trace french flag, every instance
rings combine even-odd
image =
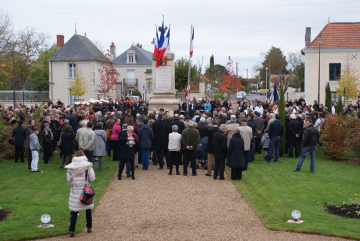
[[[169,27],[169,31],[168,29],[167,34],[164,41],[165,53],[164,51],[165,65],[167,65],[167,55],[170,43],[169,44],[170,40],[170,25]]]
[[[192,26],[192,32],[191,37],[192,35],[191,39],[190,50],[190,57],[194,56],[193,55],[193,50],[194,36],[194,29]]]
[[[156,31],[157,41],[157,42],[155,46],[154,55],[156,55],[157,59],[156,67],[159,67],[161,63],[161,60],[164,56],[165,50],[166,52],[166,47],[164,43],[164,21],[163,19],[162,26],[160,35],[160,39],[159,40],[158,35]]]

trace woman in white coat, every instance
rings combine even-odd
[[[88,205],[83,204],[80,200],[81,195],[83,191],[85,185],[95,180],[95,174],[93,168],[92,169],[93,164],[88,161],[83,151],[79,149],[75,154],[70,164],[65,166],[67,170],[67,180],[70,186],[69,207],[71,214],[71,218],[69,230],[70,234],[70,238],[74,236],[75,229],[78,212],[82,210],[86,210],[87,232],[90,233],[92,228],[92,221],[91,210],[94,206],[94,204]],[[87,172],[87,178],[86,175],[86,170]]]

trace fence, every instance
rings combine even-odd
[[[49,91],[23,91],[17,90],[19,91],[15,91],[15,98],[16,102],[41,102],[49,98]],[[13,102],[13,91],[0,91],[0,101],[5,102]]]

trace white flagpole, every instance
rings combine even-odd
[[[190,40],[189,57],[189,61],[188,78],[188,86],[186,90],[187,91],[189,91],[188,93],[188,97],[187,110],[189,113],[190,109],[189,110],[190,106],[190,88],[191,71],[191,58],[190,53],[191,49],[192,35],[192,31],[193,27],[191,24],[190,36]]]

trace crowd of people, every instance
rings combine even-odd
[[[294,173],[300,171],[305,158],[309,153],[311,158],[310,173],[314,172],[315,164],[315,150],[319,140],[319,134],[326,123],[326,117],[330,114],[327,109],[320,104],[307,105],[304,99],[286,101],[285,115],[285,127],[280,121],[278,106],[265,101],[240,99],[233,101],[208,99],[208,101],[194,98],[190,101],[184,101],[173,113],[163,109],[149,108],[149,104],[141,99],[105,100],[101,99],[75,103],[74,106],[65,106],[60,99],[54,104],[50,99],[45,106],[34,105],[29,108],[18,106],[13,107],[5,106],[2,110],[2,118],[14,126],[13,135],[15,150],[15,162],[24,162],[24,152],[28,151],[28,167],[33,172],[42,172],[38,166],[40,149],[43,153],[43,161],[46,166],[58,147],[61,159],[60,168],[68,168],[68,184],[72,185],[71,174],[77,170],[89,169],[98,161],[98,170],[102,169],[103,159],[106,155],[119,163],[118,180],[122,180],[122,174],[125,168],[126,176],[135,179],[135,170],[141,166],[143,171],[149,171],[150,159],[153,165],[159,165],[159,169],[167,168],[170,175],[179,175],[187,176],[189,164],[192,176],[196,176],[201,162],[197,162],[198,148],[207,154],[200,159],[206,162],[206,175],[214,179],[225,180],[224,171],[227,164],[231,169],[231,180],[242,180],[242,172],[247,170],[250,163],[255,160],[255,153],[261,154],[264,149],[264,162],[278,161],[280,138],[286,129],[286,153],[291,157],[300,158]],[[71,203],[80,195],[77,191],[76,197],[70,195],[69,207],[72,212],[72,221],[69,231],[74,232],[75,213],[86,208],[81,206],[76,208],[70,206],[84,205]],[[36,110],[40,111],[40,119],[35,119],[31,116]],[[355,112],[351,105],[347,114],[355,115],[360,108]],[[91,181],[96,177],[92,170],[90,177]],[[91,230],[91,221],[89,221],[88,229]],[[84,164],[84,159],[92,165]],[[36,123],[41,123],[39,128]],[[85,182],[81,179],[81,185]]]

